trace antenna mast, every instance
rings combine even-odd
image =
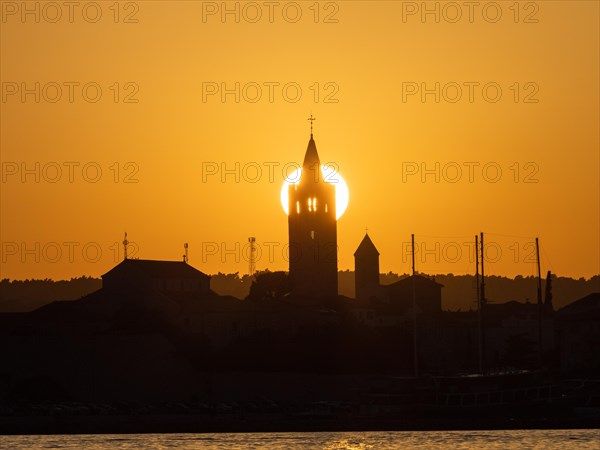
[[[187,263],[189,259],[188,258],[188,243],[184,243],[184,249],[183,262],[186,263]]]
[[[256,248],[255,244],[256,240],[255,237],[249,237],[248,239],[250,251],[249,260],[249,276],[253,276],[255,272],[256,254]]]

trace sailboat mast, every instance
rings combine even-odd
[[[482,313],[479,280],[479,250],[478,237],[479,236],[475,235],[475,251],[476,273],[475,275],[476,279],[477,310],[478,320],[478,361],[479,373],[482,374],[483,372],[483,351],[482,328]]]
[[[484,263],[484,236],[482,232],[480,234],[480,240],[481,262],[481,276],[480,295],[481,303],[484,304],[486,300],[485,295],[485,286]]]
[[[480,341],[481,360],[482,374],[486,369],[484,361],[485,361],[485,337],[484,314],[484,310],[486,303],[485,291],[484,252],[484,236],[482,232],[480,233],[481,277],[481,282],[479,290],[480,331],[479,337]]]
[[[411,235],[412,257],[412,298],[413,320],[413,343],[414,365],[414,377],[417,378],[418,376],[418,356],[417,333],[417,323],[416,300],[415,275],[415,253],[414,234]]]
[[[539,245],[539,241],[537,236],[535,240],[536,250],[537,276],[538,280],[537,287],[537,293],[538,315],[538,350],[539,366],[542,367],[543,363],[542,331],[542,309],[543,305],[542,300],[542,292],[541,269],[540,264]]]

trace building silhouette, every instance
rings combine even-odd
[[[378,301],[380,305],[386,305],[388,309],[408,311],[412,307],[413,297],[413,289],[412,276],[406,277],[388,285],[381,285],[379,278],[379,253],[367,232],[354,254],[355,258],[355,295],[357,300],[367,300]],[[437,313],[442,311],[441,290],[443,286],[428,276],[418,274],[414,276],[415,301],[419,312],[430,313]]]
[[[363,300],[368,299],[378,294],[380,290],[379,267],[379,255],[381,255],[366,232],[365,235],[354,254],[355,260],[355,295],[356,299]]]
[[[158,292],[185,292],[208,293],[210,289],[210,277],[183,261],[167,261],[126,259],[102,276],[102,285],[105,290],[118,290],[124,288],[144,290],[152,289]]]
[[[335,185],[325,182],[321,168],[321,164],[312,132],[302,167],[299,183],[290,185],[288,189],[289,261],[290,286],[292,295],[305,298],[333,297],[338,295],[337,262],[337,230]]]

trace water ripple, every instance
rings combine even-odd
[[[492,431],[370,432],[275,433],[176,434],[102,435],[59,435],[37,436],[0,436],[0,448],[16,450],[69,449],[104,450],[173,449],[246,450],[258,449],[273,450],[306,449],[340,450],[449,449],[478,449],[493,450],[530,449],[559,450],[600,449],[600,430],[497,430]]]

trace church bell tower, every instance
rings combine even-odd
[[[313,135],[311,122],[311,134],[302,167],[299,183],[290,185],[288,189],[289,261],[289,272],[292,294],[299,297],[313,298],[334,297],[338,295],[337,266],[337,229],[335,185],[326,182],[322,174],[321,165]]]

